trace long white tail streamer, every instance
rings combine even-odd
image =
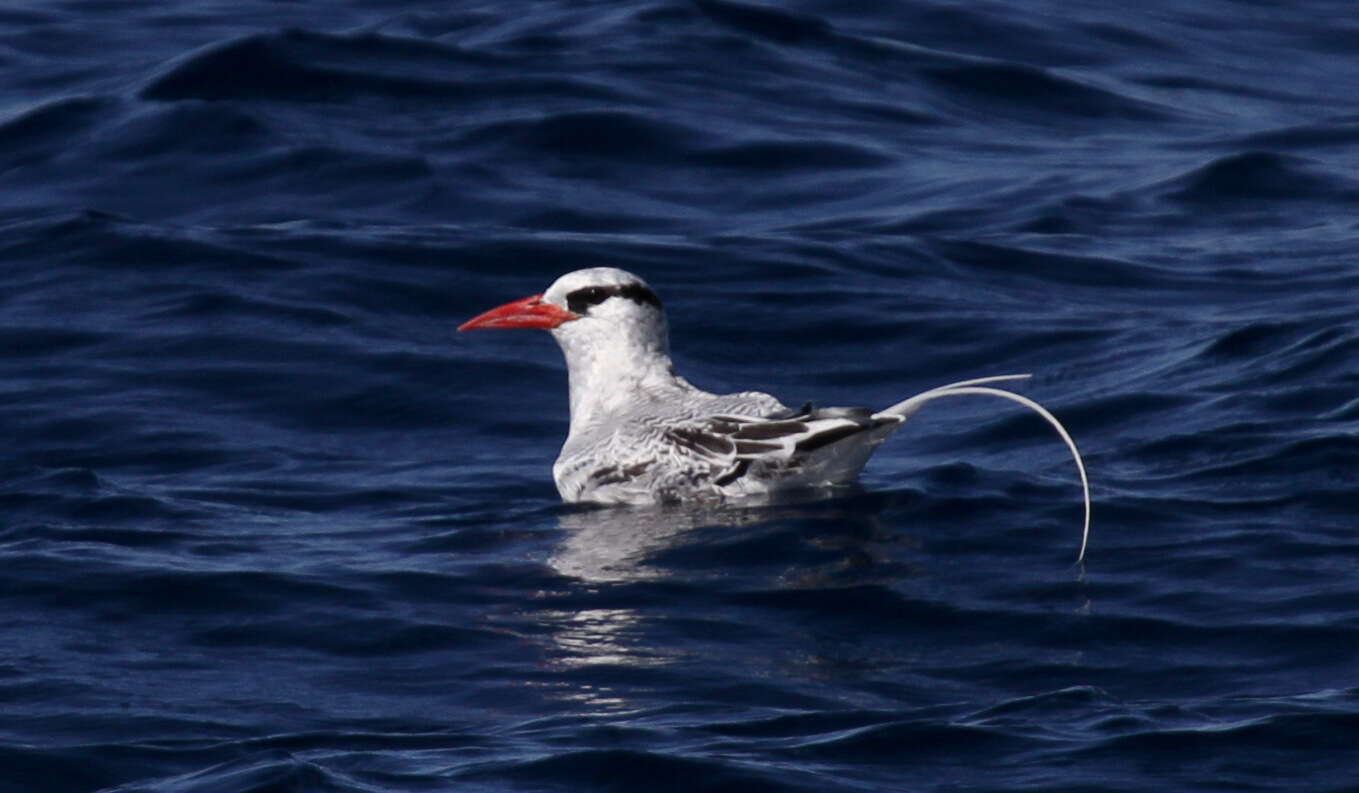
[[[1027,397],[1006,390],[986,386],[986,384],[1030,378],[1031,374],[1017,374],[981,378],[957,382],[931,389],[911,397],[877,413],[875,417],[895,416],[904,421],[914,414],[926,403],[943,397],[967,395],[985,395],[1003,398],[1030,408],[1046,420],[1056,431],[1070,450],[1077,466],[1083,490],[1084,518],[1081,544],[1077,562],[1083,562],[1087,547],[1091,518],[1091,499],[1088,479],[1083,460],[1071,435],[1056,417],[1042,405]]]

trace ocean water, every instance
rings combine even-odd
[[[363,2],[27,0],[0,9],[0,697],[0,790],[4,793],[384,793],[438,791],[1346,791],[1359,785],[1359,29],[1347,2],[1073,2]],[[1089,557],[1079,565],[1080,489],[1068,452],[1039,419],[1006,401],[934,402],[875,455],[856,493],[828,501],[714,509],[592,509],[560,505],[549,475],[567,420],[564,364],[545,333],[454,333],[466,318],[595,264],[635,270],[667,301],[678,369],[708,390],[767,390],[789,403],[883,406],[950,380],[1032,371],[1020,389],[1062,418],[1085,453],[1095,500]]]

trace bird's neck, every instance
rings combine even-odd
[[[693,389],[690,385],[675,374],[664,337],[648,342],[633,338],[616,337],[607,339],[595,339],[589,344],[574,344],[559,338],[568,367],[572,434],[613,422],[630,410],[634,410],[651,399],[672,395],[677,390]]]

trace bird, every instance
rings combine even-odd
[[[995,384],[1027,379],[1029,374],[998,375],[955,382],[926,390],[879,411],[861,407],[788,407],[771,394],[755,391],[716,395],[696,387],[677,373],[670,355],[667,316],[658,294],[639,276],[614,267],[593,267],[562,274],[543,292],[495,307],[463,323],[458,329],[546,329],[562,350],[567,367],[570,416],[568,434],[553,467],[553,479],[563,501],[608,504],[710,504],[765,499],[793,491],[833,490],[853,483],[875,450],[924,405],[940,398],[973,395],[999,397],[1030,408],[1051,424],[1075,458],[1083,493],[1084,519],[1078,562],[1084,560],[1090,529],[1091,498],[1085,465],[1073,438],[1057,418],[1039,403]]]

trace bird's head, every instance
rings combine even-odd
[[[631,349],[640,352],[668,354],[667,325],[661,302],[652,289],[638,276],[617,268],[599,267],[579,270],[561,276],[543,293],[514,301],[490,310],[462,324],[458,330],[532,328],[549,329],[570,359],[574,351],[590,351],[594,356],[609,350]]]

